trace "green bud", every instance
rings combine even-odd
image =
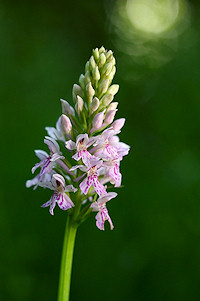
[[[104,47],[102,46],[99,50],[99,54],[104,53],[106,51]]]
[[[107,92],[108,88],[110,83],[108,79],[105,80],[101,82],[103,83],[100,84],[99,91],[100,96],[101,96]]]
[[[111,71],[108,77],[108,78],[110,82],[111,83],[116,72],[116,68],[117,67],[113,66]]]
[[[113,56],[110,62],[111,62],[113,66],[116,64],[116,60],[114,56]]]
[[[85,86],[91,81],[89,72],[87,71],[85,74],[85,78],[84,83],[85,81]]]
[[[82,89],[84,90],[85,86],[85,77],[82,73],[79,78],[79,83]]]
[[[72,93],[72,97],[75,104],[77,101],[77,95],[73,92]]]
[[[98,65],[100,69],[103,65],[104,65],[106,61],[106,57],[104,53],[102,53],[99,57]]]
[[[97,65],[93,71],[93,78],[95,81],[99,81],[99,80],[101,76],[98,68]]]
[[[95,91],[92,86],[91,82],[89,82],[86,87],[86,93],[89,98],[93,97],[95,93]]]
[[[89,67],[90,65],[88,60],[85,65],[85,74],[88,70],[89,72]]]
[[[107,63],[110,63],[114,66],[116,63],[116,61],[113,55],[111,57],[110,55],[107,59]]]
[[[106,94],[101,100],[101,107],[107,107],[112,101],[114,97],[114,95],[112,94]]]
[[[96,61],[99,59],[99,52],[98,48],[95,48],[93,51],[93,55]]]
[[[79,116],[81,111],[82,112],[84,104],[84,103],[83,99],[79,96],[77,96],[77,101],[75,105],[76,112],[77,112]]]
[[[93,56],[92,55],[89,61],[90,70],[93,71],[95,69],[96,65],[95,61]]]
[[[108,76],[110,73],[113,67],[112,63],[108,63],[104,66],[102,74],[106,76]]]
[[[112,58],[113,57],[113,53],[110,49],[106,54],[106,59],[108,60]]]
[[[90,105],[90,115],[91,115],[98,109],[100,102],[98,98],[97,97],[93,98],[93,99]]]
[[[74,84],[73,87],[73,93],[76,95],[82,96],[82,90],[80,86],[76,84]]]
[[[112,102],[109,106],[107,110],[108,111],[115,110],[117,108],[118,104],[118,102]]]
[[[118,84],[114,84],[110,86],[108,90],[108,94],[109,93],[113,95],[115,95],[119,90],[119,85]]]

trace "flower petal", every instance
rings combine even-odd
[[[92,181],[90,176],[88,177],[87,177],[81,182],[79,186],[81,190],[85,195],[87,194],[89,189],[92,185]]]
[[[65,180],[63,176],[59,174],[54,174],[52,178],[53,182],[54,180],[55,186],[56,187],[58,186],[58,182],[57,184],[58,181],[62,186],[64,191],[65,189]]]
[[[99,181],[97,176],[91,176],[93,186],[98,195],[101,196],[107,193],[105,188]]]
[[[122,176],[119,170],[119,166],[116,164],[110,168],[109,169],[109,174],[115,182],[115,187],[119,187],[121,184]]]
[[[76,149],[76,145],[75,142],[72,141],[72,140],[68,140],[70,141],[65,142],[65,147],[70,150],[72,150]]]
[[[62,193],[61,195],[60,193],[59,198],[57,198],[57,202],[59,207],[61,208],[59,209],[66,210],[72,207],[71,203],[69,202],[68,201]]]
[[[42,161],[43,161],[50,155],[46,154],[48,153],[42,150],[36,150],[34,151],[37,157]]]
[[[42,205],[40,206],[44,208],[50,206],[50,199],[49,201],[45,203]]]
[[[47,145],[52,153],[58,153],[60,152],[60,148],[58,144],[55,139],[51,138],[52,137],[45,136],[44,143],[47,144]]]
[[[76,189],[73,185],[68,185],[65,187],[65,191],[68,192],[76,192],[77,191],[77,187]]]
[[[115,192],[109,192],[107,193],[101,197],[96,201],[99,203],[105,203],[109,201],[117,196],[117,193]]]

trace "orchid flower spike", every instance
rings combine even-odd
[[[75,206],[71,199],[70,198],[66,193],[67,192],[75,192],[78,190],[71,185],[65,186],[65,181],[63,177],[59,174],[54,174],[52,178],[52,187],[54,190],[54,192],[52,196],[49,201],[43,204],[42,207],[46,207],[50,206],[50,207],[49,211],[51,215],[55,215],[53,211],[57,203],[61,210],[66,210]]]
[[[116,61],[111,50],[108,51],[103,47],[93,49],[92,55],[86,64],[84,73],[80,75],[78,83],[73,85],[72,94],[72,100],[68,102],[61,98],[62,112],[56,123],[56,127],[45,127],[48,136],[45,136],[44,142],[48,148],[48,152],[41,150],[35,150],[35,153],[39,160],[32,169],[32,173],[39,171],[35,177],[26,182],[26,187],[33,187],[33,189],[40,187],[53,190],[53,194],[48,202],[42,205],[42,207],[49,207],[49,213],[53,216],[56,203],[61,210],[66,210],[70,209],[70,215],[77,225],[83,221],[95,211],[97,212],[96,219],[96,225],[100,230],[104,230],[104,224],[106,220],[110,223],[110,228],[113,229],[113,224],[106,207],[107,202],[116,197],[118,193],[112,192],[107,192],[108,189],[121,186],[122,179],[122,175],[120,171],[120,165],[123,159],[129,152],[130,146],[120,141],[118,136],[125,123],[125,118],[119,118],[115,120],[115,115],[121,114],[117,108],[118,102],[114,100],[119,89],[119,85],[112,83],[116,70]]]

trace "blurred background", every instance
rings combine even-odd
[[[54,218],[40,205],[50,198],[50,191],[39,188],[35,191],[25,188],[25,180],[32,178],[31,168],[37,161],[33,149],[44,149],[43,138],[45,134],[44,126],[54,126],[61,113],[60,97],[72,102],[71,92],[73,83],[77,83],[93,48],[103,46],[114,51],[117,62],[117,73],[113,83],[120,83],[120,90],[115,98],[119,103],[118,118],[125,117],[127,122],[119,137],[131,147],[131,153],[121,162],[124,188],[118,190],[118,197],[107,205],[115,227],[111,232],[107,224],[105,233],[96,229],[94,215],[79,228],[76,242],[71,291],[71,301],[79,300],[96,301],[104,300],[149,301],[200,300],[200,143],[199,119],[200,109],[200,1],[166,0],[64,1],[15,1],[7,0],[0,3],[1,65],[0,136],[1,168],[0,183],[0,300],[19,301],[56,301],[63,236],[66,219],[66,213],[56,209]]]

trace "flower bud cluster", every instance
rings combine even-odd
[[[107,219],[110,224],[111,229],[113,229],[113,224],[106,207],[106,203],[117,196],[117,192],[107,192],[108,188],[106,184],[110,182],[109,186],[120,187],[122,178],[120,171],[120,164],[124,156],[128,154],[130,147],[126,144],[119,141],[118,135],[125,122],[125,118],[121,118],[114,121],[118,103],[113,101],[115,96],[119,89],[119,85],[111,83],[116,72],[115,59],[111,50],[106,51],[104,47],[94,49],[91,57],[85,66],[85,73],[80,75],[79,84],[74,84],[72,94],[74,104],[74,108],[65,100],[61,99],[62,113],[57,122],[55,127],[46,127],[47,135],[44,140],[49,150],[48,153],[42,150],[35,150],[36,155],[40,161],[32,169],[32,173],[39,168],[39,174],[31,180],[26,181],[26,187],[34,186],[34,190],[39,186],[53,190],[53,193],[49,201],[42,205],[42,207],[50,207],[49,211],[53,215],[56,204],[63,210],[68,210],[69,214],[75,216],[77,223],[81,223],[90,215],[91,211],[97,211],[96,220],[96,225],[100,230],[104,230],[104,223]]]

